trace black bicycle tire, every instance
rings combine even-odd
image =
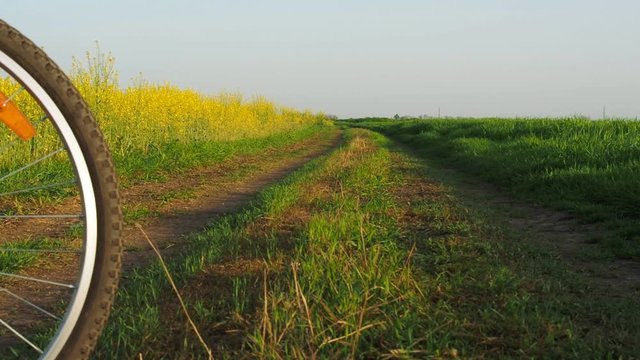
[[[122,247],[120,236],[122,229],[122,217],[115,171],[108,148],[93,116],[81,95],[61,69],[35,44],[13,27],[0,19],[0,49],[29,73],[49,95],[63,114],[81,149],[88,167],[95,195],[98,224],[97,250],[94,269],[87,297],[81,311],[79,319],[58,357],[60,359],[85,359],[89,357],[107,320],[117,287],[120,273]]]

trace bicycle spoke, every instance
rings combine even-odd
[[[78,218],[82,218],[85,216],[82,214],[35,214],[15,215],[11,215],[1,214],[0,219],[5,218],[3,219],[20,218],[40,219],[53,218],[72,218],[76,219]]]
[[[60,320],[61,319],[57,316],[38,306],[18,295],[5,288],[0,288],[0,291],[4,291],[5,292],[16,299],[33,308],[40,311],[41,312],[56,320]]]
[[[1,324],[15,335],[25,342],[34,349],[41,354],[44,352],[41,349],[31,342],[24,336],[12,327],[7,323],[4,320],[0,319],[0,324]]]
[[[5,196],[12,195],[29,192],[39,190],[57,187],[61,186],[70,185],[76,183],[76,179],[72,180],[61,182],[50,184],[33,187],[24,189],[18,190],[2,193],[0,193],[0,196]]]
[[[15,139],[6,144],[2,147],[0,147],[0,154],[1,154],[8,150],[15,145],[19,144],[23,142],[23,140],[19,139]],[[34,127],[37,129],[40,124],[45,121],[48,117],[46,114],[37,120],[33,122]]]
[[[44,283],[48,284],[67,288],[71,289],[75,288],[75,286],[70,284],[66,284],[52,281],[25,276],[13,274],[8,273],[0,272],[0,276],[5,276],[7,277],[21,279],[36,282]]]
[[[74,253],[79,254],[83,252],[81,250],[65,249],[30,249],[8,248],[0,248],[0,252],[4,252],[27,253]]]
[[[0,178],[0,182],[1,182],[10,177],[37,164],[55,155],[64,151],[66,149],[62,148],[60,148],[48,154],[37,159],[26,165],[7,174]]]

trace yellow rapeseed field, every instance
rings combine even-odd
[[[255,97],[246,102],[240,94],[225,93],[214,95],[207,95],[188,89],[182,89],[169,83],[153,84],[138,78],[126,87],[120,87],[113,57],[98,50],[97,55],[87,54],[85,63],[75,59],[69,76],[87,101],[99,123],[114,153],[124,154],[133,150],[146,152],[151,144],[171,142],[229,141],[240,139],[263,137],[326,121],[324,114],[301,111],[277,105],[262,97]],[[14,99],[22,111],[33,120],[40,118],[43,114],[26,92],[22,92]],[[1,77],[0,88],[6,94],[12,94],[19,87],[10,77]],[[40,127],[35,141],[41,144],[48,143],[42,132],[48,133],[46,126]],[[1,128],[3,141],[8,141],[14,135]]]
[[[182,89],[169,83],[161,84],[150,83],[140,78],[133,80],[129,86],[120,87],[114,57],[103,53],[97,47],[97,54],[88,53],[83,61],[74,59],[70,73],[72,81],[86,99],[102,130],[119,169],[124,171],[147,170],[166,157],[172,157],[174,163],[185,157],[199,156],[206,159],[207,155],[198,151],[206,147],[223,148],[221,143],[244,139],[256,139],[289,132],[293,133],[316,124],[329,123],[324,115],[307,111],[303,112],[277,105],[261,97],[255,97],[246,102],[240,94],[225,93],[214,95],[206,95],[190,89]],[[10,171],[58,149],[62,146],[53,126],[45,120],[44,113],[26,91],[21,91],[13,100],[37,128],[36,137],[26,142],[16,142],[16,136],[6,126],[0,126],[0,148],[5,149],[0,161],[0,170]],[[64,154],[58,154],[12,182],[2,185],[10,189],[22,182],[29,183],[59,178],[71,172]],[[6,94],[14,94],[20,87],[11,77],[0,75],[0,90]],[[142,158],[140,162],[130,161]]]
[[[325,115],[279,106],[260,96],[245,102],[242,95],[226,93],[215,95],[207,95],[188,89],[182,89],[170,84],[152,84],[140,79],[134,80],[132,85],[120,89],[114,58],[99,52],[94,56],[87,53],[86,64],[74,59],[71,76],[75,84],[86,99],[99,122],[111,146],[112,152],[122,155],[134,150],[147,152],[151,144],[175,141],[179,142],[224,141],[263,137],[326,121]]]

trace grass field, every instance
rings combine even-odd
[[[498,186],[517,198],[574,213],[584,222],[599,223],[615,232],[615,236],[601,237],[595,236],[592,241],[602,243],[604,251],[600,256],[640,257],[640,172],[640,123],[635,121],[615,120],[595,121],[580,119],[440,119],[396,121],[388,119],[363,119],[347,121],[350,125],[374,129],[402,142],[416,151],[449,167],[454,168]]]
[[[425,176],[429,171],[421,161],[400,151],[385,137],[368,131],[348,130],[344,147],[328,156],[316,160],[286,180],[264,191],[257,202],[243,211],[220,219],[205,231],[190,237],[189,248],[170,263],[190,310],[217,358],[422,358],[541,357],[566,358],[612,358],[633,356],[640,343],[636,293],[608,299],[546,250],[516,242],[477,213],[463,207],[447,188]],[[186,325],[159,266],[153,265],[131,271],[119,293],[113,315],[95,358],[132,358],[141,354],[145,358],[206,358],[206,354]]]

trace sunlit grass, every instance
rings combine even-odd
[[[243,211],[223,217],[204,232],[190,237],[190,247],[170,265],[197,323],[217,358],[472,358],[552,357],[556,358],[613,357],[631,354],[638,340],[633,297],[604,302],[594,294],[586,297],[583,280],[543,251],[502,239],[506,235],[493,226],[483,225],[482,218],[464,208],[453,195],[424,179],[424,169],[417,159],[398,153],[386,139],[368,131],[348,131],[345,145],[331,155],[315,161],[283,182],[267,188],[253,205]],[[156,265],[138,269],[125,280],[104,338],[100,342],[96,357],[205,357],[197,340],[189,333],[176,304],[166,293],[167,283]],[[419,191],[415,186],[428,186],[433,192]]]
[[[615,235],[602,240],[604,255],[626,257],[640,255],[640,122],[625,120],[612,120],[594,121],[578,118],[561,119],[439,119],[394,121],[389,119],[367,119],[345,122],[353,126],[365,127],[384,133],[407,144],[423,155],[473,176],[497,185],[517,198],[575,213],[583,222],[600,223],[614,231]]]

